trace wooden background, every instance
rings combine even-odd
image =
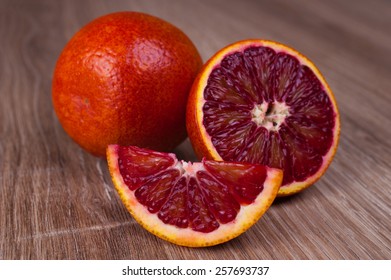
[[[391,259],[391,93],[391,6],[390,1],[342,1],[336,0],[314,1],[252,1],[248,0],[162,1],[103,1],[0,0],[0,259]],[[51,100],[51,79],[57,57],[68,40],[81,27],[98,16],[120,10],[133,10],[146,12],[160,17],[181,28],[193,41],[205,60],[222,47],[237,40],[249,38],[265,38],[279,41],[292,46],[311,58],[324,74],[335,94],[341,112],[342,132],[337,155],[325,176],[311,188],[296,196],[278,200],[258,223],[244,234],[228,243],[210,248],[194,249],[174,245],[159,239],[142,229],[126,211],[113,188],[105,160],[96,158],[82,151],[63,131],[53,111]],[[176,150],[185,159],[195,159],[188,140]]]

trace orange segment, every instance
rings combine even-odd
[[[110,145],[107,150],[108,164],[114,185],[127,209],[138,223],[150,232],[163,239],[179,245],[194,247],[210,246],[225,242],[243,233],[261,217],[271,205],[277,194],[282,181],[282,170],[256,164],[212,161],[206,160],[196,163],[190,163],[178,160],[174,154],[162,153],[131,146]]]
[[[283,44],[264,40],[246,40],[229,45],[215,54],[204,66],[194,83],[189,97],[187,109],[187,130],[194,149],[199,158],[206,158],[215,160],[234,161],[255,163],[283,169],[284,173],[283,183],[279,191],[279,196],[294,194],[310,186],[322,176],[331,162],[337,148],[340,130],[340,122],[338,108],[333,94],[320,72],[310,60],[298,52]]]

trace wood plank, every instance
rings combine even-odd
[[[391,35],[389,31],[391,6],[390,1],[355,1],[354,5],[347,1],[283,1],[222,0],[200,1],[140,1],[51,1],[47,0],[25,1],[0,1],[0,168],[0,259],[391,259],[391,141],[391,96],[389,92],[391,85]],[[210,248],[193,249],[177,246],[161,240],[141,228],[130,216],[114,191],[105,160],[96,158],[81,150],[63,131],[54,113],[51,102],[51,80],[55,63],[63,47],[73,34],[85,24],[98,16],[120,10],[134,10],[153,14],[171,22],[185,31],[197,46],[204,60],[226,45],[245,38],[264,38],[279,41],[296,48],[313,60],[325,76],[336,96],[341,114],[342,128],[340,143],[336,157],[324,177],[311,188],[296,196],[277,200],[261,220],[246,233],[227,243]],[[196,159],[188,140],[175,150],[180,158],[188,160]]]

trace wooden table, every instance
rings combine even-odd
[[[370,1],[307,1],[303,0],[289,1],[212,0],[204,1],[140,1],[56,1],[44,0],[28,1],[0,0],[0,259],[391,259],[391,78],[391,4],[388,0]],[[140,227],[126,211],[113,188],[105,160],[96,158],[81,150],[64,132],[53,111],[51,100],[51,82],[54,66],[60,52],[72,35],[85,24],[98,16],[120,10],[134,10],[149,13],[169,21],[183,30],[193,41],[205,60],[222,47],[237,40],[249,38],[267,38],[288,44],[310,57],[324,74],[336,96],[341,113],[342,131],[338,152],[326,175],[310,189],[292,197],[278,200],[257,224],[241,236],[225,244],[209,248],[193,249],[174,245],[157,238]],[[187,140],[176,151],[187,159],[196,159]]]

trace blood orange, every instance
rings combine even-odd
[[[194,79],[202,65],[201,57],[192,42],[180,29],[165,21],[150,15],[136,12],[119,12],[100,17],[92,21],[75,34],[65,47],[58,60],[54,74],[52,95],[54,108],[65,131],[84,149],[97,156],[105,156],[107,144],[136,145],[166,151],[171,150],[186,138],[185,118],[187,97]]]
[[[113,182],[123,202],[136,221],[149,231],[161,238],[180,245],[192,247],[211,246],[227,241],[241,234],[251,226],[262,216],[272,203],[278,192],[282,179],[282,171],[256,164],[225,162],[205,160],[199,163],[191,163],[180,161],[172,154],[158,152],[131,146],[110,145],[107,150],[108,163]]]
[[[283,183],[279,191],[279,196],[294,194],[308,187],[321,177],[331,162],[337,147],[340,128],[339,114],[334,96],[325,80],[313,63],[296,51],[284,45],[274,42],[262,40],[248,40],[235,43],[221,50],[208,61],[196,79],[189,97],[187,112],[187,127],[190,139],[197,156],[217,160],[257,163],[283,169],[284,173]]]

